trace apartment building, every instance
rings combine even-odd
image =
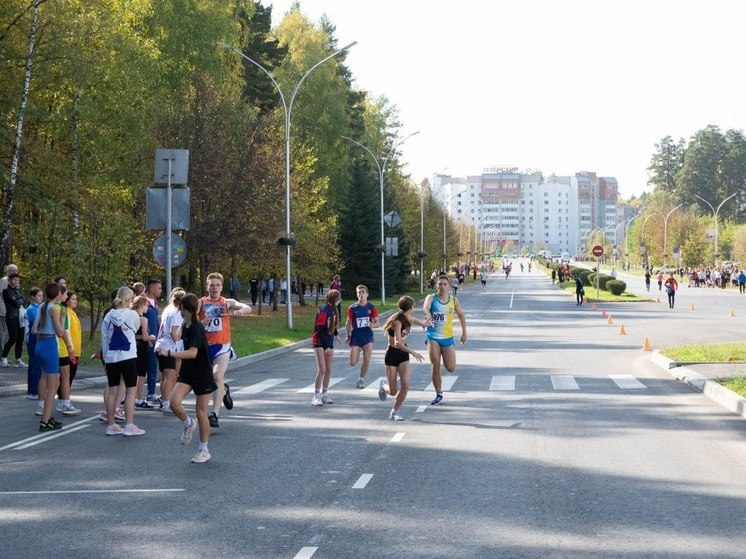
[[[618,184],[614,177],[599,177],[593,172],[578,172],[573,175],[544,177],[540,174],[521,174],[517,169],[501,167],[486,167],[481,174],[458,178],[447,175],[436,175],[433,180],[433,194],[442,201],[450,217],[481,228],[486,242],[503,247],[503,251],[516,252],[525,246],[531,250],[548,249],[555,253],[567,252],[575,254],[585,235],[594,228],[617,224],[617,202]]]

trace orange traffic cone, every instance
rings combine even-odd
[[[651,347],[650,342],[648,337],[645,337],[642,349],[642,351],[651,351]]]
[[[731,308],[729,315],[729,317],[734,317],[736,316],[733,308]]]
[[[656,303],[660,303],[660,299],[659,296],[656,300]]]
[[[607,314],[605,310],[606,309],[602,309],[601,312],[601,316],[607,316]]]
[[[692,303],[690,306],[690,310],[695,310],[695,305]]]
[[[612,315],[610,314],[608,315],[607,324],[614,324],[613,320],[612,319]]]
[[[619,335],[627,335],[625,328],[623,323],[622,323],[620,328]]]

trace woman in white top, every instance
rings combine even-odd
[[[139,315],[130,308],[135,293],[128,287],[120,287],[114,300],[114,309],[107,313],[102,323],[101,334],[103,358],[105,363],[109,389],[106,403],[108,423],[105,435],[120,435],[131,436],[142,435],[146,432],[134,425],[134,412],[137,384],[137,355],[135,335],[140,326]],[[115,423],[115,409],[117,405],[117,388],[123,381],[126,388],[125,409],[126,423],[124,429]]]
[[[159,330],[155,345],[155,349],[161,373],[161,408],[164,413],[171,413],[169,397],[174,387],[180,366],[180,360],[168,355],[168,350],[174,352],[183,350],[183,344],[181,337],[183,318],[179,308],[181,300],[186,292],[180,287],[176,287],[171,290],[170,303],[163,311]],[[160,348],[164,352],[158,352]]]

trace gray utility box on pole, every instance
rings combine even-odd
[[[166,297],[170,297],[172,288],[173,244],[172,234],[174,226],[174,208],[172,187],[176,185],[185,186],[188,182],[189,151],[178,149],[156,149],[154,180],[155,184],[166,185],[165,215],[166,247]],[[189,189],[179,189],[179,194],[175,195],[179,200],[177,225],[189,225]],[[157,216],[163,216],[163,204],[155,194],[151,200],[150,192],[147,199],[149,203],[146,209],[146,223],[158,224],[159,220]],[[186,216],[182,215],[185,208]],[[183,205],[186,200],[186,209]]]

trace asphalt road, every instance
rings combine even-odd
[[[340,349],[335,359],[334,404],[318,408],[309,406],[315,367],[310,347],[230,372],[236,408],[221,415],[221,427],[211,432],[212,461],[198,466],[189,462],[197,444],[179,445],[180,423],[173,417],[145,411],[136,417],[145,437],[106,437],[95,415],[100,409],[100,391],[80,391],[75,401],[85,414],[67,421],[62,432],[37,437],[34,403],[20,396],[0,399],[0,556],[4,558],[73,557],[77,559],[118,557],[239,558],[417,558],[421,557],[530,558],[742,558],[746,553],[746,444],[746,423],[652,364],[641,346],[646,336],[655,347],[687,342],[741,340],[746,296],[683,290],[673,311],[664,303],[609,305],[613,323],[550,284],[543,274],[521,274],[516,265],[509,280],[492,275],[485,294],[474,284],[459,297],[467,314],[469,341],[457,350],[459,365],[441,406],[430,406],[429,365],[413,363],[412,387],[400,422],[387,421],[390,402],[380,403],[375,389],[355,390],[356,375]],[[382,376],[383,336],[378,333],[369,384]],[[409,345],[424,349],[422,333],[413,333]],[[628,335],[618,334],[622,322]]]

